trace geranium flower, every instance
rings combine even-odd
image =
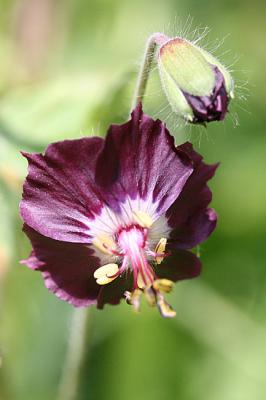
[[[21,262],[31,268],[41,272],[47,288],[60,298],[76,306],[88,306],[95,304],[101,309],[106,303],[118,304],[123,296],[137,311],[140,306],[140,298],[143,293],[150,305],[157,305],[163,317],[171,317],[176,314],[164,299],[164,294],[171,290],[175,281],[196,277],[200,274],[201,264],[196,255],[188,250],[205,240],[215,228],[216,216],[215,211],[207,207],[211,199],[211,192],[205,183],[213,176],[217,165],[206,165],[188,142],[176,148],[173,138],[160,120],[155,121],[143,113],[140,105],[133,111],[131,120],[123,125],[112,125],[105,138],[95,137],[63,141],[49,145],[44,154],[23,153],[29,164],[29,171],[24,186],[23,197],[20,207],[21,215],[25,223],[24,231],[31,241],[33,249],[28,259]]]

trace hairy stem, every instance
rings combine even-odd
[[[82,369],[84,358],[84,351],[87,341],[87,333],[89,326],[89,321],[91,313],[89,308],[74,309],[71,323],[68,347],[66,357],[65,363],[63,368],[61,382],[60,382],[57,400],[74,400],[77,398],[80,375]]]
[[[138,77],[135,91],[132,104],[132,109],[134,109],[138,103],[143,101],[143,99],[146,89],[148,80],[155,54],[156,54],[157,46],[159,46],[166,42],[169,38],[163,34],[159,33],[153,33],[149,38],[146,45],[146,49],[144,55],[141,65]]]

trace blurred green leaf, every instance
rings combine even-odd
[[[18,143],[23,143],[35,146],[44,146],[53,141],[83,136],[85,131],[92,127],[92,117],[95,109],[110,96],[109,92],[114,82],[108,82],[106,77],[91,75],[81,77],[71,77],[54,81],[49,81],[41,84],[22,87],[13,90],[4,96],[0,102],[0,113],[3,124],[11,133],[6,135],[6,139],[10,138]]]

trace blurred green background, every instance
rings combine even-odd
[[[173,36],[185,31],[189,38],[195,28],[208,26],[212,29],[202,43],[208,50],[227,39],[215,52],[227,65],[231,65],[236,83],[236,99],[225,122],[209,124],[208,129],[181,126],[168,109],[155,71],[149,85],[143,108],[155,117],[167,118],[168,127],[176,134],[177,143],[189,138],[209,162],[221,161],[221,165],[211,185],[214,193],[213,205],[219,213],[218,228],[201,250],[204,269],[200,279],[178,283],[170,300],[177,312],[176,320],[163,320],[155,310],[144,306],[141,315],[135,315],[125,303],[118,307],[107,306],[103,311],[91,310],[78,400],[128,399],[153,400],[170,399],[193,400],[264,400],[266,396],[266,267],[265,263],[266,203],[265,69],[266,2],[261,0],[211,0],[134,0],[0,0],[0,256],[0,400],[55,400],[64,363],[73,308],[57,299],[45,289],[40,275],[19,264],[19,260],[28,256],[30,245],[22,233],[18,209],[22,183],[26,173],[26,163],[18,151],[42,151],[49,142],[95,134],[104,135],[109,123],[125,121],[128,114],[139,64],[148,34],[161,30]],[[195,35],[202,33],[202,28]]]

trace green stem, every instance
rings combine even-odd
[[[153,33],[149,38],[147,42],[146,49],[144,55],[143,61],[142,61],[138,77],[135,91],[132,104],[132,109],[134,109],[139,102],[143,102],[143,98],[145,93],[150,72],[151,72],[152,64],[156,53],[157,47],[161,45],[166,42],[169,38],[163,34],[159,33]]]
[[[74,309],[71,323],[68,347],[66,357],[65,363],[63,368],[61,380],[58,393],[57,400],[75,400],[77,397],[80,378],[80,374],[82,369],[84,358],[84,350],[86,346],[87,340],[87,334],[89,325],[88,322],[90,318],[91,313],[89,308]]]

